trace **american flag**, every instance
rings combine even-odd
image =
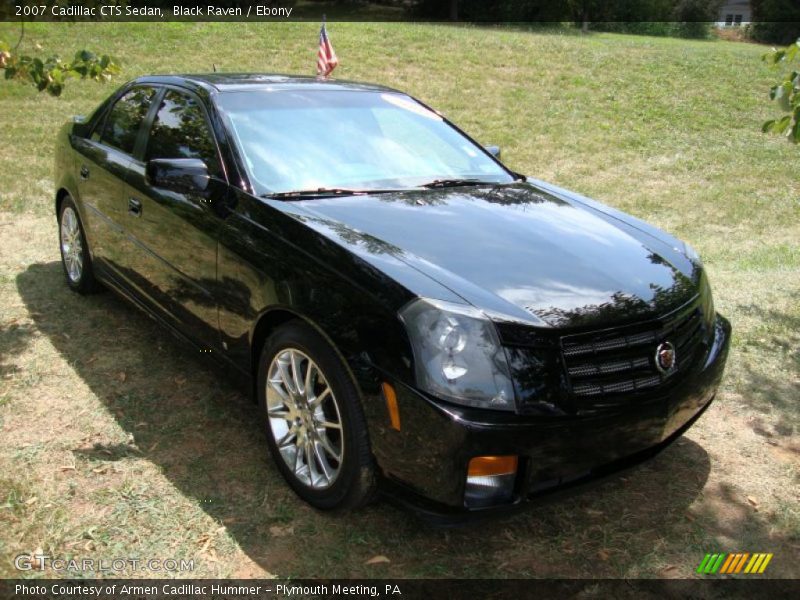
[[[326,79],[338,64],[338,60],[327,34],[325,21],[324,20],[320,31],[318,56],[317,59],[317,76]]]

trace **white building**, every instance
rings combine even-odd
[[[717,23],[715,24],[719,27],[737,27],[751,23],[752,12],[749,0],[725,0],[720,9]]]

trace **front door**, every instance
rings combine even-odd
[[[90,139],[75,137],[73,141],[80,157],[75,167],[78,171],[78,191],[84,211],[82,217],[93,256],[100,267],[108,270],[111,275],[122,282],[126,281],[125,262],[132,248],[126,229],[127,221],[123,193],[123,182],[135,150],[141,129],[156,94],[154,87],[138,86],[127,91],[114,103],[105,119],[100,123]]]
[[[143,293],[156,305],[187,335],[203,346],[215,347],[219,344],[216,283],[217,279],[217,237],[220,219],[213,208],[227,191],[215,141],[209,126],[205,110],[197,99],[187,92],[167,88],[158,100],[159,104],[142,153],[131,162],[123,192],[130,230],[140,246],[134,269],[139,272]],[[153,187],[145,178],[146,161],[156,158],[199,158],[205,161],[213,178],[206,193],[184,193]]]

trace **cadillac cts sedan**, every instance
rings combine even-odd
[[[730,323],[716,312],[701,260],[691,246],[633,217],[585,197],[510,170],[499,161],[499,148],[483,147],[432,108],[399,91],[375,85],[258,74],[142,77],[121,87],[88,118],[76,118],[62,128],[57,139],[55,208],[66,283],[80,294],[107,287],[123,295],[191,345],[220,361],[258,400],[270,451],[281,474],[300,497],[319,509],[361,507],[380,490],[431,515],[460,517],[518,506],[531,499],[604,476],[652,456],[679,437],[708,407],[721,380],[730,340]]]

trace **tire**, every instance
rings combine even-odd
[[[58,213],[59,244],[62,265],[68,286],[74,291],[81,294],[89,294],[99,292],[102,288],[94,275],[91,258],[82,223],[74,201],[68,196],[62,200]]]
[[[316,330],[303,321],[295,320],[284,324],[269,336],[260,355],[258,374],[258,398],[271,454],[279,470],[295,493],[312,506],[322,510],[353,509],[366,505],[374,498],[377,486],[375,466],[370,447],[365,419],[356,387],[343,363],[331,346]]]

